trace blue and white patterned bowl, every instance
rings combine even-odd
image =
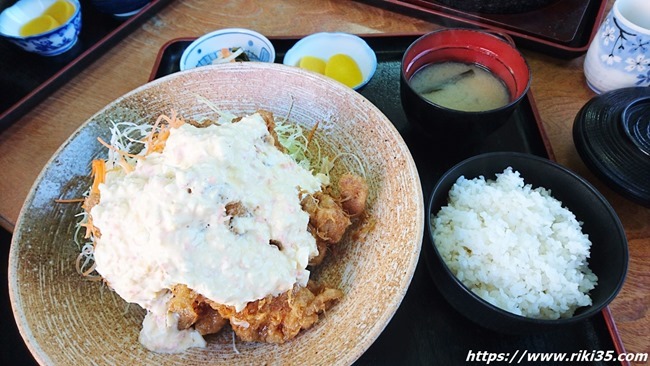
[[[78,0],[66,0],[74,5],[76,9],[74,14],[68,19],[66,23],[50,31],[40,34],[26,37],[22,37],[19,33],[21,26],[43,13],[43,11],[53,4],[56,0],[20,0],[12,6],[4,10],[0,15],[0,35],[27,51],[45,56],[53,56],[61,54],[74,46],[78,39],[78,36],[81,29],[81,6]]]
[[[215,31],[204,35],[193,42],[186,48],[181,57],[180,62],[180,71],[212,64],[217,57],[222,48],[228,48],[239,47],[243,49],[250,61],[266,62],[273,63],[275,60],[275,50],[272,44],[266,37],[259,33],[251,30],[239,28],[228,28]]]

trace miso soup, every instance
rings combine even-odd
[[[411,78],[409,82],[414,91],[437,105],[452,109],[470,112],[490,110],[505,106],[510,102],[510,96],[508,90],[503,81],[481,66],[456,62],[445,62],[427,65],[416,72]]]

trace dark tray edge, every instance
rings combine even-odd
[[[514,37],[516,42],[525,47],[534,50],[556,57],[565,59],[569,59],[581,56],[588,50],[589,44],[596,34],[605,14],[607,0],[599,0],[600,2],[593,26],[590,30],[589,35],[584,44],[577,46],[572,46],[551,41],[526,34],[520,31],[502,28],[452,14],[448,14],[443,11],[428,8],[400,0],[355,0],[370,5],[393,9],[392,8],[408,10],[412,12],[416,15],[426,15],[450,20],[461,25],[483,28],[506,33]]]
[[[616,351],[620,355],[626,353],[624,346],[614,319],[611,313],[609,306],[606,306],[601,312],[605,322]],[[533,114],[549,159],[555,161],[555,155],[542,122],[531,90],[528,90],[527,97]],[[180,37],[169,40],[162,45],[156,57],[148,80],[150,82],[156,79],[156,76],[166,50],[169,46],[177,42],[193,41],[198,37]],[[421,35],[421,33],[384,33],[380,34],[360,34],[359,37],[395,37]],[[268,38],[272,41],[275,40],[287,40],[300,39],[302,36],[276,36]],[[621,361],[621,365],[631,365],[630,361]]]
[[[8,127],[51,94],[55,90],[67,82],[66,79],[71,78],[77,74],[97,59],[120,40],[153,15],[173,0],[152,0],[139,12],[125,21],[89,48],[42,83],[30,93],[26,95],[9,108],[0,114],[0,131]]]

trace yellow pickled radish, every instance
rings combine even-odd
[[[53,29],[61,25],[50,15],[42,15],[35,18],[28,22],[20,28],[19,33],[21,36],[26,37],[35,35],[43,33]]]
[[[305,56],[300,59],[299,64],[300,68],[316,72],[324,75],[326,65],[325,61],[319,58],[311,56]]]
[[[325,75],[334,79],[350,87],[354,87],[360,84],[363,80],[362,73],[358,65],[352,57],[344,54],[335,54],[329,58],[326,64],[325,71]]]
[[[74,14],[75,10],[75,6],[71,3],[67,1],[63,0],[58,0],[45,10],[44,15],[49,15],[56,19],[59,24],[63,24]]]

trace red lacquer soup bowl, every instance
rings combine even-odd
[[[402,59],[400,88],[402,105],[408,120],[437,143],[453,146],[466,146],[470,144],[476,145],[500,127],[507,123],[511,115],[528,91],[531,79],[530,70],[525,59],[510,40],[488,32],[468,29],[445,29],[432,32],[422,36],[412,43],[406,51]],[[410,82],[415,73],[426,66],[446,62],[454,62],[477,66],[488,71],[502,82],[507,90],[509,97],[507,104],[496,108],[478,111],[465,111],[441,106],[425,98],[413,89]]]

